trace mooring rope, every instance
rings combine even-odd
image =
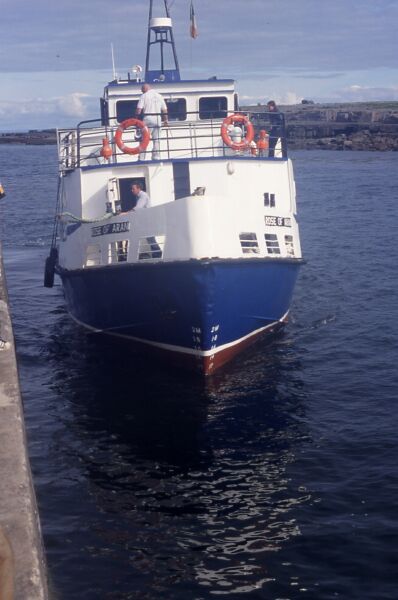
[[[84,219],[76,216],[71,213],[67,212],[62,212],[57,215],[58,219],[61,220],[65,218],[67,218],[65,220],[69,219],[70,221],[82,223],[95,223],[107,220],[113,216],[115,215],[112,213],[105,213],[103,216],[96,219]]]

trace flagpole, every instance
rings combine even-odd
[[[193,73],[193,40],[198,36],[198,32],[196,20],[195,12],[193,4],[193,0],[191,0],[190,5],[190,36],[191,40],[190,49],[190,57],[191,69],[191,73]]]

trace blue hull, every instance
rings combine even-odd
[[[126,264],[72,271],[58,270],[63,282],[68,309],[75,319],[92,329],[123,336],[166,349],[198,355],[217,352],[220,347],[231,346],[280,321],[287,314],[301,260],[248,259],[244,260],[215,260],[211,260],[131,265]]]

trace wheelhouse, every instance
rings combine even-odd
[[[205,121],[211,119],[222,119],[237,109],[237,98],[235,93],[233,80],[218,80],[213,78],[207,81],[186,81],[175,83],[152,83],[151,87],[162,95],[168,108],[169,122]],[[134,116],[141,93],[142,81],[120,80],[109,83],[106,87],[101,104],[102,125],[111,126]]]

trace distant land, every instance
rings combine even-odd
[[[57,142],[55,129],[46,129],[44,130],[30,130],[26,132],[14,132],[0,133],[0,144],[16,144],[39,145],[56,144]]]
[[[398,151],[398,102],[379,102],[328,104],[317,104],[305,99],[302,104],[279,106],[280,111],[285,113],[288,144],[291,149],[313,149]],[[54,129],[32,130],[20,133],[0,133],[0,144],[8,143],[33,145],[56,144],[56,133]],[[241,106],[242,110],[261,113],[266,111],[266,106],[260,104],[255,106]],[[261,128],[261,121],[257,126]]]
[[[347,103],[335,104],[318,104],[303,100],[303,104],[279,106],[279,110],[285,114],[288,143],[288,147],[292,149],[359,150],[388,151],[398,151],[398,102]],[[241,107],[246,110],[262,112],[266,111],[266,105]]]

